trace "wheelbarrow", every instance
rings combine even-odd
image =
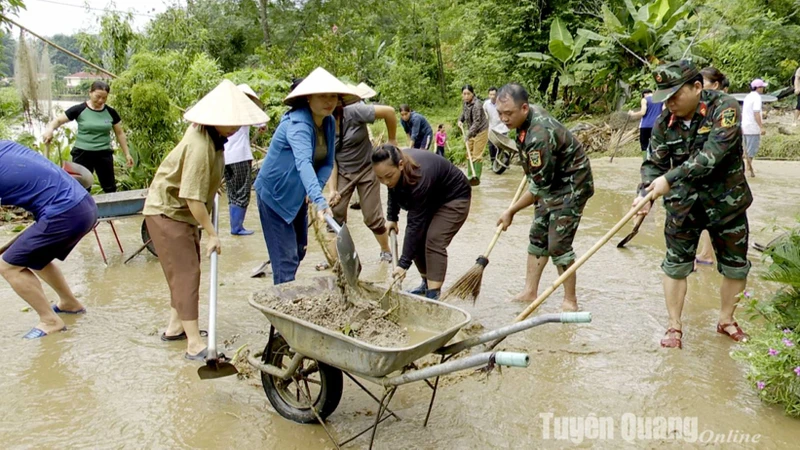
[[[361,282],[359,296],[366,299],[380,299],[379,307],[387,311],[387,318],[409,330],[409,342],[403,347],[389,348],[372,345],[347,335],[280,312],[251,299],[250,305],[263,313],[270,323],[269,339],[263,353],[248,356],[248,362],[261,373],[262,384],[268,401],[282,417],[300,423],[320,423],[336,447],[346,444],[371,431],[370,449],[374,443],[378,425],[391,417],[400,418],[388,408],[398,386],[424,380],[433,391],[424,424],[428,423],[435,398],[440,376],[480,366],[489,371],[496,366],[527,367],[529,362],[528,354],[507,352],[491,352],[454,356],[473,347],[546,323],[589,323],[592,315],[587,312],[542,315],[447,345],[471,319],[470,314],[454,306],[407,293],[392,291],[384,296],[385,288]],[[336,410],[342,395],[344,374],[379,404],[373,425],[348,439],[337,442],[325,425],[324,420]],[[298,298],[338,292],[336,277],[315,278],[312,284],[287,283],[271,288],[266,294],[288,302]],[[441,362],[421,369],[414,363],[431,354],[438,355]],[[356,377],[383,387],[383,393],[380,398],[368,390]],[[333,296],[332,301],[343,301]]]
[[[98,222],[93,229],[94,233],[104,261],[107,265],[107,258],[96,229],[101,222],[108,222],[111,228],[120,252],[124,253],[121,243],[112,220],[127,218],[139,215],[143,209],[148,190],[145,189],[126,191],[94,195],[93,198],[97,206],[98,212]],[[130,257],[124,262],[127,262],[146,248],[153,254],[157,256],[151,240],[144,220],[142,220],[141,233],[143,245]]]

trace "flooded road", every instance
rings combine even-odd
[[[625,250],[614,246],[631,229],[629,224],[577,272],[580,309],[593,312],[592,324],[572,325],[549,324],[509,337],[504,348],[530,352],[531,367],[492,373],[488,378],[471,375],[447,382],[439,391],[428,428],[422,427],[430,391],[422,382],[400,388],[391,407],[404,420],[384,422],[378,433],[376,448],[477,449],[561,448],[566,446],[609,448],[697,447],[708,444],[647,440],[625,441],[620,429],[625,415],[697,417],[698,433],[761,435],[758,444],[741,444],[745,448],[792,448],[800,438],[799,422],[784,417],[781,409],[763,405],[744,377],[745,368],[728,357],[735,343],[715,332],[720,274],[705,265],[690,277],[684,316],[684,349],[668,351],[658,347],[667,322],[658,268],[664,251],[662,207],[658,207]],[[158,261],[145,252],[125,266],[107,223],[97,229],[109,258],[108,266],[104,265],[94,237],[89,234],[61,267],[89,314],[65,317],[70,331],[33,342],[20,338],[37,320],[5,282],[0,283],[0,306],[5,311],[0,340],[7,361],[0,380],[0,436],[4,448],[212,448],[323,449],[333,447],[320,426],[299,425],[282,418],[269,405],[258,378],[199,381],[196,364],[183,360],[184,344],[158,340],[168,317],[169,293]],[[267,256],[262,236],[233,237],[228,234],[227,213],[221,215],[223,253],[220,258],[219,341],[228,340],[228,356],[245,343],[254,351],[264,347],[269,323],[247,303],[252,291],[271,286],[271,278],[251,279],[249,275]],[[494,249],[476,305],[457,301],[487,328],[499,327],[513,319],[526,305],[506,302],[523,287],[530,210],[520,213]],[[516,167],[500,177],[490,173],[474,192],[470,217],[451,245],[447,285],[469,269],[492,237],[497,216],[506,208],[523,173]],[[749,212],[752,241],[767,243],[774,235],[773,226],[791,226],[800,211],[799,163],[758,162],[758,177],[750,181],[756,199]],[[579,255],[589,249],[629,208],[638,178],[638,159],[617,160],[612,166],[605,160],[593,160],[597,192],[589,202],[574,245]],[[553,427],[543,427],[542,413],[557,416],[609,416],[614,422],[614,439],[574,442],[553,440]],[[342,402],[329,419],[330,429],[341,440],[371,425],[376,404],[347,380]],[[360,221],[360,212],[351,210],[351,229],[365,267],[361,278],[383,282],[390,269],[378,263],[379,246]],[[114,222],[128,254],[140,246],[140,217]],[[754,265],[748,288],[758,296],[768,296],[774,288],[757,278],[763,267],[759,252],[749,251]],[[317,276],[314,265],[324,259],[313,237],[299,278]],[[200,326],[207,324],[208,260],[203,261]],[[560,288],[535,314],[559,311],[562,292]],[[542,291],[558,276],[551,264],[542,278]],[[260,230],[256,209],[250,208],[246,228]],[[412,267],[404,287],[414,287],[420,279]],[[359,438],[348,448],[365,448],[369,439]],[[2,230],[0,240],[12,235]]]

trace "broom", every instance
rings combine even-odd
[[[502,225],[498,225],[494,236],[485,253],[477,258],[476,262],[462,277],[458,279],[442,297],[442,301],[447,301],[455,298],[466,299],[471,298],[474,304],[480,291],[483,273],[489,262],[488,258],[503,231]],[[527,177],[524,175],[509,206],[512,207],[519,199],[527,183]]]

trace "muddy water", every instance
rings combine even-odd
[[[577,446],[606,448],[688,446],[656,440],[623,441],[620,428],[623,415],[698,417],[699,432],[760,434],[759,448],[792,448],[800,437],[798,422],[784,417],[780,409],[763,405],[744,379],[744,368],[729,358],[732,342],[715,333],[720,275],[705,266],[690,278],[684,321],[684,351],[664,351],[657,346],[667,320],[661,293],[659,264],[664,250],[662,233],[663,208],[658,208],[626,250],[615,249],[617,238],[601,250],[578,272],[580,308],[593,313],[594,322],[586,325],[546,325],[508,338],[506,348],[529,351],[532,363],[528,369],[507,369],[486,379],[468,375],[440,390],[429,427],[421,427],[430,393],[422,383],[402,387],[391,407],[405,420],[385,423],[378,435],[378,448],[560,448],[573,443],[545,439],[541,412],[562,416],[610,416],[614,421],[614,440],[584,441]],[[257,379],[200,381],[196,374],[197,365],[183,361],[183,345],[158,340],[168,314],[168,291],[156,258],[142,254],[125,266],[106,223],[97,229],[110,260],[104,265],[93,236],[87,236],[61,268],[90,311],[84,316],[66,318],[70,331],[30,343],[19,339],[37,320],[5,282],[0,283],[0,306],[5,312],[0,340],[6,363],[0,381],[0,436],[4,448],[233,448],[317,449],[332,448],[321,427],[294,424],[277,415],[269,405]],[[223,234],[223,252],[220,260],[219,339],[229,341],[228,355],[245,343],[255,350],[266,343],[267,321],[246,303],[251,291],[271,285],[271,278],[251,279],[247,275],[267,256],[261,235],[238,238]],[[521,213],[494,250],[477,304],[459,303],[488,328],[504,325],[525,307],[505,301],[522,287],[530,213]],[[516,169],[501,176],[487,175],[475,193],[470,217],[450,248],[449,282],[468,269],[490,240],[496,216],[506,207],[522,174]],[[578,254],[585,251],[627,211],[638,173],[636,159],[608,163],[604,160],[593,161],[598,192],[589,204],[575,244]],[[765,244],[773,235],[772,225],[791,225],[799,212],[797,176],[800,164],[761,162],[752,184],[756,200],[750,211],[752,239]],[[343,400],[328,422],[335,435],[343,439],[371,424],[374,403],[347,381]],[[390,270],[378,263],[378,245],[360,223],[360,213],[352,211],[351,228],[365,266],[363,278],[384,281]],[[140,218],[116,221],[124,249],[129,253],[139,246]],[[313,265],[324,258],[313,242],[299,277],[315,276]],[[200,324],[206,324],[207,264],[204,260]],[[561,293],[559,289],[538,312],[558,312]],[[750,287],[757,295],[768,294],[771,287],[752,276]],[[245,225],[260,230],[256,213],[251,210]],[[556,279],[555,269],[547,267],[542,286]],[[758,254],[753,251],[754,275],[763,268]],[[413,269],[404,287],[411,288],[419,279]],[[366,446],[362,437],[353,447]]]

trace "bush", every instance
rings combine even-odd
[[[15,120],[19,118],[22,113],[22,103],[16,88],[12,87],[0,88],[0,119],[11,120]]]
[[[772,261],[763,279],[779,283],[783,286],[767,300],[752,299],[746,291],[743,296],[747,300],[746,309],[753,317],[763,319],[763,325],[759,328],[754,329],[749,340],[742,349],[734,352],[733,357],[738,360],[746,362],[749,366],[747,377],[756,389],[761,399],[766,402],[783,406],[787,415],[800,417],[800,331],[800,233],[796,230],[786,238],[766,250],[764,255]]]

